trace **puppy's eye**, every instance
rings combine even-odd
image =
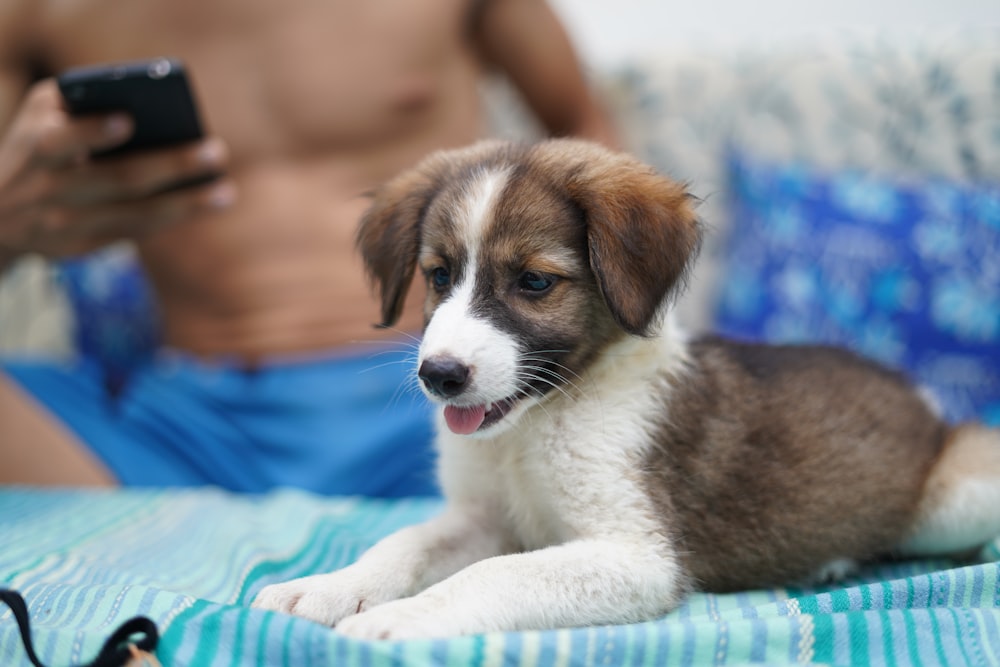
[[[548,290],[554,284],[554,277],[540,273],[531,271],[522,273],[518,280],[518,287],[522,290],[534,293],[542,293]]]
[[[451,279],[450,272],[445,267],[437,267],[431,271],[430,278],[433,286],[437,291],[442,291],[448,288],[451,283]]]

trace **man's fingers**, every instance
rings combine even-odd
[[[41,82],[31,89],[25,104],[24,113],[18,118],[12,131],[12,136],[31,152],[31,160],[37,163],[52,166],[64,166],[85,160],[91,151],[112,147],[126,141],[133,131],[133,122],[127,114],[119,113],[92,115],[77,117],[70,116],[65,108],[55,81],[50,79]]]
[[[97,159],[90,156],[94,150],[110,147],[127,140],[134,128],[128,115],[109,114],[80,117],[68,116],[55,81],[49,79],[34,85],[2,144],[10,186],[0,193],[0,214],[13,221],[8,226],[11,247],[61,257],[105,240],[140,237],[163,226],[199,218],[211,210],[225,208],[235,200],[235,187],[228,179],[204,185],[209,177],[219,178],[226,170],[228,158],[225,144],[218,137],[161,149],[131,152]]]
[[[87,159],[92,151],[115,146],[127,140],[132,131],[132,121],[127,114],[117,113],[106,116],[71,118],[60,112],[53,112],[50,117],[39,120],[39,130],[34,143],[36,160],[47,165],[58,167],[81,163]]]
[[[66,179],[65,188],[60,192],[59,202],[71,204],[86,205],[142,198],[159,192],[175,184],[224,172],[227,164],[227,152],[225,143],[215,137],[196,143],[90,161],[80,164],[63,175]]]
[[[39,212],[28,229],[23,245],[30,250],[52,257],[73,256],[89,252],[115,241],[142,238],[172,224],[191,221],[205,214],[225,209],[233,204],[237,194],[235,185],[229,178],[214,183],[165,193],[143,199],[88,207],[50,206]]]

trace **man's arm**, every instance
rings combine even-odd
[[[619,140],[609,117],[594,95],[582,71],[582,67],[564,27],[549,5],[543,0],[482,0],[474,27],[476,42],[485,60],[500,69],[514,84],[551,135],[558,136],[575,136],[595,140],[614,148],[618,148]]]
[[[230,179],[174,190],[165,190],[166,186],[182,180],[224,171],[226,160],[225,144],[216,136],[181,145],[98,160],[89,159],[91,151],[116,145],[126,140],[133,129],[129,116],[118,113],[73,117],[67,114],[55,80],[50,78],[32,84],[22,97],[18,97],[9,121],[0,134],[0,271],[23,254],[35,253],[50,258],[80,255],[120,239],[134,238],[175,222],[189,220],[202,213],[231,205],[236,191]]]
[[[30,82],[27,60],[25,56],[26,37],[29,41],[33,33],[34,20],[31,11],[31,0],[10,0],[0,3],[0,137],[4,136]],[[16,252],[0,243],[0,277],[16,258]]]

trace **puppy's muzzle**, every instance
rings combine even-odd
[[[461,394],[467,387],[470,374],[470,368],[451,356],[438,356],[425,359],[421,364],[418,371],[418,377],[430,393],[442,398],[453,398]]]

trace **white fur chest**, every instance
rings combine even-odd
[[[513,427],[491,439],[471,439],[448,432],[441,423],[441,474],[446,493],[453,502],[486,502],[500,515],[521,547],[530,550],[591,536],[615,534],[629,540],[629,535],[657,530],[652,504],[643,487],[638,470],[652,440],[655,424],[662,418],[664,346],[676,347],[668,341],[630,339],[615,346],[580,381],[575,392],[553,393],[549,399],[527,411]],[[675,366],[683,356],[671,355],[666,367]]]

